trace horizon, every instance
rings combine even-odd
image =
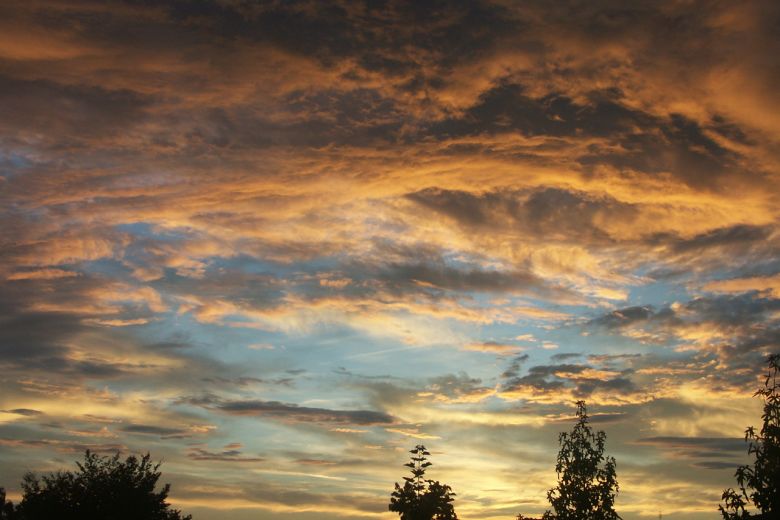
[[[616,458],[619,489],[615,509],[625,519],[703,520],[717,518],[722,490],[735,486],[734,471],[748,459],[744,428],[761,425],[762,401],[753,395],[764,380],[767,355],[780,352],[780,37],[780,3],[662,2],[632,5],[613,0],[587,2],[435,1],[100,1],[13,0],[0,4],[0,485],[16,503],[23,473],[71,469],[86,448],[99,453],[151,453],[171,486],[170,503],[195,519],[392,520],[387,502],[415,444],[432,451],[430,477],[453,487],[457,515],[464,520],[510,519],[549,510],[546,494],[555,484],[559,433],[571,429],[578,399],[586,401],[593,428],[607,432],[606,454]]]

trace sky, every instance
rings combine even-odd
[[[620,489],[615,508],[626,519],[716,519],[718,503],[737,466],[746,462],[744,428],[760,424],[761,400],[753,397],[765,370],[765,355],[780,350],[780,38],[780,4],[772,1],[472,1],[358,2],[201,0],[179,1],[7,0],[0,5],[0,484],[18,501],[22,474],[71,468],[87,448],[100,453],[151,453],[172,485],[171,502],[197,519],[390,520],[389,496],[414,445],[423,442],[433,454],[428,476],[452,486],[461,519],[506,519],[547,509],[546,491],[554,486],[558,433],[572,428],[576,400],[586,400],[593,427],[607,432],[606,453],[616,458]]]

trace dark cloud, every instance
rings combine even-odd
[[[126,433],[158,436],[162,438],[179,438],[188,437],[192,435],[191,431],[183,429],[152,425],[140,424],[130,424],[119,428],[119,430]]]
[[[21,312],[5,314],[0,320],[2,324],[0,328],[0,364],[33,363],[48,366],[67,363],[63,356],[67,351],[66,342],[84,329],[79,316],[63,313]]]
[[[16,408],[18,409],[0,410],[0,412],[11,414],[26,416],[30,417],[31,416],[36,416],[44,414],[41,411],[32,409],[22,408]]]
[[[493,389],[484,385],[481,379],[469,377],[464,371],[458,374],[449,374],[432,378],[429,381],[426,390],[440,397],[453,400],[457,400],[461,399],[466,400],[470,397],[478,398],[490,392]]]
[[[710,322],[719,326],[742,327],[763,319],[767,314],[780,309],[780,300],[748,293],[735,295],[722,295],[695,298],[683,304],[666,307],[656,310],[652,306],[638,307],[630,307],[614,311],[593,320],[589,324],[611,328],[619,328],[633,325],[639,323],[646,323],[660,325],[682,325],[687,322]]]
[[[598,197],[581,192],[552,188],[530,191],[504,190],[480,193],[432,188],[407,195],[407,198],[426,208],[447,216],[464,226],[495,229],[552,240],[565,238],[604,242],[612,241],[610,236],[600,222],[612,220],[629,221],[636,216],[636,208],[606,196]]]
[[[112,90],[96,86],[80,86],[64,85],[45,80],[23,80],[0,75],[0,120],[5,128],[13,128],[16,133],[22,131],[43,135],[58,136],[56,146],[64,146],[62,138],[66,138],[74,145],[80,145],[79,140],[102,138],[119,135],[131,126],[141,122],[151,101],[148,97],[136,92],[124,89]],[[55,146],[55,142],[50,142],[48,146]]]
[[[617,362],[622,361],[627,361],[636,360],[643,357],[643,354],[635,353],[631,354],[627,353],[628,354],[592,354],[587,356],[588,362],[601,364]]]
[[[689,437],[667,436],[659,436],[657,437],[647,437],[636,440],[638,444],[650,445],[668,448],[676,448],[685,449],[689,448],[695,450],[703,449],[724,452],[741,452],[745,451],[746,445],[744,439],[737,438],[715,437]]]
[[[589,153],[578,158],[578,162],[586,167],[610,165],[620,170],[631,170],[651,174],[671,172],[684,182],[698,188],[715,187],[717,179],[739,167],[740,158],[736,153],[724,148],[707,136],[697,123],[678,114],[671,114],[668,119],[646,119],[640,129],[635,128],[630,131],[614,135],[614,142],[605,147],[592,146]]]
[[[694,373],[697,366],[710,356],[716,356],[723,365],[730,368],[712,375],[713,381],[726,388],[733,384],[742,387],[753,387],[757,370],[766,352],[775,352],[780,341],[780,328],[773,317],[780,307],[780,300],[751,292],[734,295],[729,294],[694,298],[689,301],[655,309],[649,306],[620,309],[591,320],[585,328],[605,330],[614,334],[623,334],[640,339],[644,343],[660,345],[686,341],[690,331],[705,331],[696,334],[702,338],[695,343],[701,354],[698,359],[690,359],[675,368],[684,373]],[[655,359],[644,357],[631,365],[654,366],[660,363],[670,367],[677,361]]]
[[[644,322],[656,315],[652,307],[648,306],[634,306],[613,311],[609,313],[591,321],[591,324],[605,327],[611,329],[627,326],[640,322]]]
[[[482,94],[476,104],[464,112],[463,116],[436,123],[430,130],[432,135],[450,138],[469,135],[515,131],[527,136],[543,135],[557,137],[581,135],[596,136],[614,136],[627,132],[636,127],[645,127],[656,124],[653,117],[637,110],[631,109],[617,102],[621,92],[614,90],[593,93],[590,100],[583,104],[577,103],[566,95],[553,93],[542,97],[531,97],[524,86],[516,83],[502,82]]]
[[[628,377],[633,371],[628,369],[615,373],[611,371],[601,371],[596,367],[584,364],[557,364],[555,365],[539,365],[530,367],[525,376],[520,376],[517,369],[508,370],[504,372],[502,390],[508,392],[516,391],[524,389],[553,395],[566,389],[571,389],[577,397],[585,398],[597,391],[607,391],[619,395],[634,394],[637,390],[636,384]]]
[[[229,449],[217,452],[209,451],[205,449],[196,447],[192,447],[187,450],[187,456],[193,460],[204,461],[232,462],[235,463],[256,463],[263,462],[267,459],[260,457],[252,457],[244,456],[240,450],[234,449]]]
[[[584,356],[580,353],[559,353],[551,356],[550,360],[557,362],[569,360],[578,358]]]
[[[737,248],[746,249],[758,242],[766,240],[772,232],[773,226],[737,225],[731,227],[715,229],[686,240],[679,240],[672,243],[672,250],[676,253],[690,253],[712,248]]]
[[[767,314],[780,309],[780,299],[756,296],[752,294],[740,294],[738,295],[726,295],[696,298],[688,302],[685,306],[685,310],[693,312],[696,316],[705,321],[711,321],[721,324],[734,326],[747,325],[762,318]]]
[[[734,460],[728,461],[722,459],[732,457],[746,452],[746,444],[744,439],[710,437],[676,437],[666,436],[664,437],[651,437],[638,439],[635,443],[655,447],[672,454],[677,458],[689,460],[692,466],[704,469],[715,469],[732,468],[736,469],[738,462]]]
[[[519,388],[528,387],[536,390],[548,392],[554,392],[565,387],[565,381],[555,376],[556,371],[573,373],[582,372],[587,367],[579,365],[562,364],[560,365],[538,365],[529,368],[526,376],[508,377],[504,384],[504,389],[508,391]],[[509,376],[512,372],[504,372]]]
[[[426,263],[410,264],[391,264],[379,275],[390,283],[395,283],[405,286],[418,283],[429,284],[437,288],[454,291],[505,292],[519,291],[534,292],[544,292],[546,288],[545,282],[541,279],[528,272],[511,272],[491,270],[461,268],[449,266],[442,262],[437,264]]]
[[[242,376],[233,378],[217,377],[206,377],[201,380],[205,382],[217,384],[221,386],[234,386],[245,387],[255,385],[288,386],[287,387],[294,385],[295,378],[291,377],[285,377],[272,379]]]
[[[519,378],[519,374],[522,367],[525,362],[527,362],[530,357],[529,354],[521,354],[512,359],[511,363],[509,365],[501,375],[502,378],[512,380]]]
[[[112,378],[122,375],[131,367],[124,364],[109,363],[98,358],[92,359],[74,359],[70,357],[71,349],[68,342],[78,335],[93,328],[83,324],[83,317],[68,313],[28,312],[17,310],[0,319],[0,366],[29,370],[35,370],[81,378]]]
[[[352,92],[313,93],[308,97],[301,93],[293,93],[289,99],[290,120],[270,120],[261,111],[254,111],[247,107],[234,110],[215,108],[209,110],[197,119],[186,135],[188,147],[198,150],[241,150],[264,149],[274,146],[288,146],[322,148],[329,145],[348,146],[380,146],[393,142],[403,123],[393,100],[381,97],[374,91],[359,91]]]
[[[741,4],[662,1],[658,3],[428,0],[363,2],[188,0],[161,3],[145,0],[9,1],[0,4],[0,312],[0,387],[8,420],[0,428],[5,473],[20,460],[49,468],[58,451],[121,448],[124,440],[152,443],[183,458],[174,479],[187,499],[215,495],[254,507],[303,510],[319,516],[382,514],[373,489],[380,452],[397,448],[403,434],[438,433],[441,451],[457,445],[465,455],[498,453],[534,478],[551,438],[548,427],[517,429],[496,420],[557,422],[563,403],[583,398],[597,407],[591,421],[620,423],[619,440],[657,420],[707,432],[733,402],[692,403],[673,395],[693,383],[724,396],[754,389],[762,355],[780,345],[779,304],[771,289],[722,296],[706,287],[710,280],[778,274],[777,219],[777,105],[778,6],[763,0]],[[691,468],[723,468],[737,451],[731,439],[642,438],[633,450],[685,458]],[[225,439],[252,417],[266,422],[252,449],[189,443],[207,427],[188,426],[212,415]],[[528,338],[528,345],[561,346],[560,354],[538,349],[501,358],[463,352],[463,338]],[[331,479],[315,490],[300,467],[372,471],[363,490]],[[481,503],[486,516],[508,515],[506,501],[479,489],[458,491],[465,511]],[[525,309],[571,317],[553,330]],[[491,415],[488,420],[439,422],[452,412]],[[127,399],[142,404],[152,422],[122,407]],[[709,495],[699,470],[689,482],[697,495]],[[410,425],[387,411],[431,419]],[[533,448],[515,448],[508,439],[519,434]],[[626,294],[625,308],[603,307]],[[217,463],[224,476],[201,470]],[[112,405],[123,418],[103,417]],[[634,465],[639,481],[651,470]],[[284,451],[304,444],[311,453]],[[102,446],[78,441],[113,439]]]
[[[354,58],[359,67],[355,74],[365,71],[382,73],[390,78],[398,77],[406,89],[436,87],[432,74],[459,62],[475,59],[497,44],[501,37],[517,32],[518,24],[503,7],[486,2],[471,2],[467,4],[452,1],[356,3],[338,2],[325,5],[315,2],[232,4],[186,1],[170,6],[168,11],[172,21],[198,27],[211,36],[230,39],[241,38],[264,42],[293,53],[315,57],[324,64],[329,66],[345,58]],[[308,34],[306,39],[296,38],[297,34]],[[435,69],[428,71],[424,65]]]
[[[632,415],[630,413],[600,413],[589,415],[589,422],[597,424],[614,423],[623,421],[628,418]]]
[[[601,424],[617,423],[629,418],[633,414],[626,412],[618,412],[614,413],[602,413],[588,414],[588,419],[590,423]],[[557,418],[548,418],[547,421],[554,423],[571,423],[573,417],[569,416],[564,416]]]
[[[36,439],[4,438],[0,438],[0,446],[28,448],[52,448],[58,451],[65,451],[69,453],[82,454],[87,450],[98,453],[104,453],[113,454],[119,452],[127,451],[127,446],[120,443],[87,443],[69,440],[49,439],[42,438]]]
[[[711,461],[696,461],[691,464],[692,466],[697,468],[715,470],[732,469],[736,469],[737,465],[733,462],[709,460]]]
[[[84,334],[96,329],[83,323],[85,316],[66,312],[39,312],[14,309],[0,319],[0,365],[10,369],[23,369],[27,371],[38,371],[83,379],[115,378],[136,369],[143,369],[144,365],[131,365],[123,363],[112,363],[101,359],[99,352],[90,358],[75,359],[71,357],[71,341],[80,334]]]
[[[305,407],[273,401],[247,400],[249,401],[231,401],[221,402],[215,406],[216,409],[233,415],[248,415],[300,422],[351,424],[360,425],[391,424],[395,422],[395,418],[383,412],[364,410],[336,410],[320,408]]]

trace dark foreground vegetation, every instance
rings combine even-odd
[[[191,515],[182,516],[179,510],[172,509],[166,501],[171,487],[167,483],[157,492],[157,484],[161,475],[159,463],[154,464],[148,454],[141,457],[131,456],[122,461],[117,453],[114,457],[103,457],[87,450],[83,463],[77,462],[77,471],[61,471],[39,477],[31,472],[25,475],[21,485],[23,493],[22,501],[15,507],[5,500],[5,492],[0,487],[0,499],[4,504],[0,519],[5,520],[191,520]]]
[[[29,472],[22,481],[23,498],[17,506],[7,501],[5,491],[0,487],[0,520],[192,520],[166,503],[171,485],[166,484],[156,491],[161,472],[148,455],[120,460],[120,456],[104,457],[87,451],[83,462],[77,462],[77,471],[61,471],[39,477]],[[551,507],[540,520],[617,520],[621,518],[614,508],[618,487],[615,458],[605,456],[606,434],[602,431],[594,432],[590,426],[585,403],[581,400],[577,405],[577,421],[572,431],[559,434],[560,447],[555,468],[559,483],[546,494]],[[745,438],[753,464],[738,467],[735,475],[738,486],[724,491],[719,509],[724,520],[780,520],[780,358],[780,354],[768,357],[768,372],[763,387],[754,394],[764,399],[761,429],[747,427]],[[398,513],[401,520],[458,520],[454,505],[455,495],[450,486],[425,477],[426,470],[433,464],[427,458],[431,455],[422,444],[411,450],[410,476],[404,477],[404,485],[395,484],[388,510]],[[537,520],[519,513],[516,520]]]

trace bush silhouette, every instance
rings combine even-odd
[[[764,406],[762,417],[763,423],[761,430],[757,433],[753,427],[747,427],[744,440],[748,443],[748,453],[756,459],[753,465],[745,465],[738,468],[735,475],[739,488],[738,492],[732,488],[724,491],[722,497],[724,503],[718,506],[724,520],[760,519],[764,520],[780,518],[780,382],[777,377],[780,372],[780,353],[768,357],[767,361],[769,369],[763,388],[758,389],[753,396],[763,396]],[[759,513],[751,513],[745,508],[752,503]]]
[[[87,450],[82,464],[77,461],[78,470],[53,473],[39,477],[31,473],[25,475],[22,484],[23,497],[17,508],[17,517],[21,520],[190,520],[192,516],[182,516],[179,510],[171,509],[166,501],[170,488],[170,484],[165,484],[160,491],[155,491],[160,475],[160,463],[151,462],[149,453],[140,458],[131,455],[121,462],[118,454],[112,457],[102,457]]]
[[[555,512],[546,511],[542,520],[616,520],[621,518],[614,510],[614,503],[618,488],[616,473],[616,464],[614,458],[604,456],[606,434],[602,431],[594,432],[589,425],[585,402],[580,400],[577,404],[577,414],[578,420],[571,433],[560,433],[559,438],[560,450],[557,458],[556,469],[559,484],[548,492],[548,499]]]
[[[410,461],[404,465],[410,468],[412,476],[402,478],[406,481],[402,488],[397,482],[391,496],[389,510],[398,513],[401,520],[458,520],[452,504],[455,495],[449,486],[436,481],[424,478],[426,469],[433,464],[426,460],[430,454],[423,445],[418,445],[409,452],[413,455]]]

